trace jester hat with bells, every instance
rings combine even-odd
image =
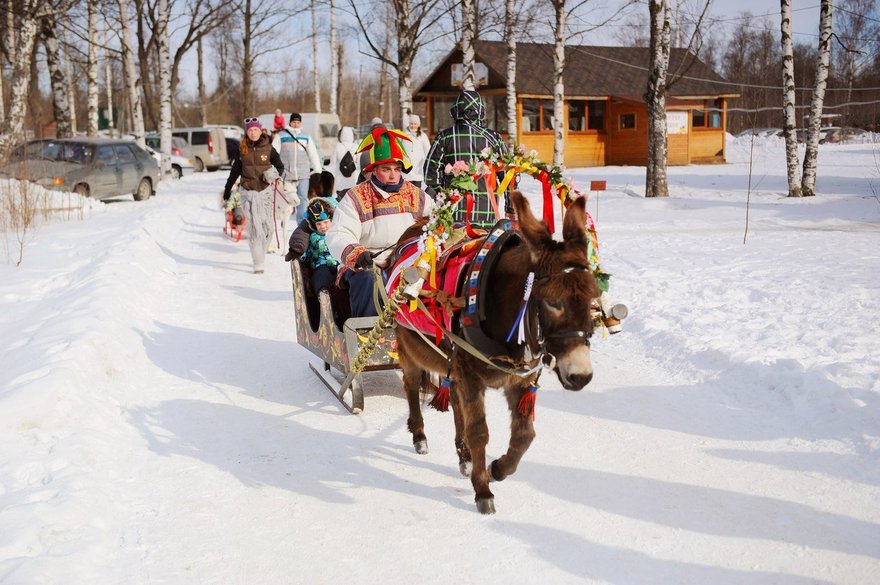
[[[397,130],[380,127],[372,130],[363,140],[357,150],[357,154],[369,150],[370,158],[370,163],[364,166],[363,171],[367,172],[371,171],[378,165],[391,162],[402,162],[404,172],[409,172],[412,167],[402,141],[412,141],[407,134]]]

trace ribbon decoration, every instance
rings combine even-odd
[[[466,192],[466,204],[465,227],[466,232],[468,236],[473,239],[480,237],[480,234],[473,229],[470,220],[473,210],[475,204],[473,196],[471,192]]]
[[[487,195],[492,206],[495,216],[497,222],[502,219],[496,199],[495,192],[497,185],[497,177],[493,168],[486,165],[487,170],[484,176],[487,191]],[[473,176],[475,182],[480,176]]]
[[[538,174],[538,180],[541,182],[543,190],[543,220],[552,235],[555,232],[554,209],[552,198],[551,187],[549,180],[549,175],[546,170],[541,170]]]

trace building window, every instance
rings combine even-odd
[[[553,118],[553,101],[545,99],[522,99],[522,107],[521,132],[549,132],[553,130],[554,123]]]
[[[720,97],[712,101],[705,100],[702,108],[693,110],[692,119],[692,126],[695,128],[722,128],[722,120],[723,102]]]
[[[589,130],[603,131],[605,128],[605,102],[600,100],[569,100],[568,105],[568,121],[569,131],[575,132]]]
[[[593,130],[605,130],[605,102],[600,100],[590,100],[588,103],[588,129]]]
[[[621,114],[619,120],[620,124],[619,126],[621,130],[628,129],[634,129],[636,126],[636,117],[635,113],[624,113],[626,114]]]

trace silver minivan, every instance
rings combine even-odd
[[[188,142],[190,157],[197,173],[205,170],[213,171],[228,163],[229,159],[226,149],[226,144],[224,132],[220,127],[198,127],[194,128],[172,128],[172,136],[182,138]]]
[[[49,139],[33,140],[14,149],[10,155],[8,164],[0,166],[0,175],[31,181],[50,189],[75,192],[82,195],[100,199],[130,194],[138,201],[147,199],[154,193],[158,178],[158,165],[151,155],[131,141],[114,139],[75,138],[71,139]]]

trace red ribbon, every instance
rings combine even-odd
[[[551,186],[549,180],[549,175],[546,170],[541,170],[538,175],[538,179],[541,183],[543,188],[543,220],[552,235],[555,231],[554,212],[551,191]]]
[[[466,205],[465,228],[467,234],[469,238],[475,239],[480,237],[480,234],[475,231],[472,226],[470,220],[474,206],[474,201],[472,193],[466,191]]]

